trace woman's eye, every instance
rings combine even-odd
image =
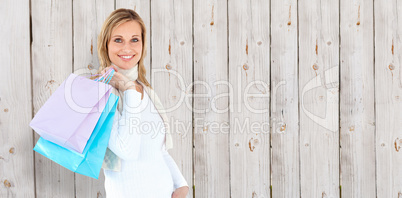
[[[136,38],[132,39],[133,42],[137,42],[140,41]]]
[[[114,40],[115,42],[120,43],[121,41],[122,40],[118,38]]]

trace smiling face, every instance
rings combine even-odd
[[[142,32],[141,27],[139,23],[135,21],[128,21],[118,26],[112,31],[109,43],[108,44],[108,55],[111,62],[119,67],[123,69],[129,69],[135,66],[139,61],[142,55],[142,47],[143,49],[142,40]]]

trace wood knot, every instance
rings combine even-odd
[[[253,191],[252,196],[252,198],[257,198],[258,197],[256,193]]]
[[[244,70],[248,70],[249,68],[250,67],[246,64],[244,64],[243,67]]]
[[[390,64],[389,67],[390,70],[394,70],[395,68],[396,67],[392,64]]]
[[[402,146],[402,139],[396,138],[394,143],[395,149],[398,153],[399,152]]]
[[[7,107],[5,110],[4,108],[4,112],[8,112],[9,111]]]
[[[253,139],[253,137],[249,142],[249,148],[252,153],[255,148],[255,146],[253,146],[251,142]]]
[[[319,68],[317,64],[315,64],[311,67],[315,70],[319,70],[317,69]]]
[[[166,66],[167,71],[168,69],[169,71],[172,67],[168,64]]]
[[[281,133],[282,132],[286,130],[286,124],[283,124],[280,129]]]
[[[91,45],[90,50],[92,56],[93,54],[93,42],[92,44],[93,41],[91,39]]]
[[[319,99],[321,102],[324,98],[324,96],[319,96]]]
[[[90,64],[89,64],[87,68],[90,70],[94,69],[94,66]]]
[[[11,186],[11,184],[8,180],[4,180],[4,182],[3,182],[5,187],[8,188],[12,187]]]
[[[45,86],[46,88],[50,88],[50,84],[51,85],[56,81],[54,80],[51,80],[47,81],[47,82]]]
[[[356,127],[352,126],[350,127],[349,128],[350,133],[351,132],[355,130],[355,128]]]
[[[171,40],[169,38],[169,43],[168,50],[170,56],[171,54]]]
[[[13,147],[12,146],[9,150],[10,155],[11,154],[14,154],[15,152],[15,148]]]
[[[214,25],[214,21],[211,21],[210,24],[212,27]]]

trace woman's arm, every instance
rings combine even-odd
[[[141,115],[139,106],[141,102],[141,93],[133,89],[127,89],[124,93],[123,104],[123,109],[121,115],[117,110],[112,129],[108,147],[112,151],[120,158],[126,160],[133,160],[138,159],[140,149],[141,141],[141,135],[138,129],[138,126],[141,121]]]
[[[177,165],[173,159],[167,151],[164,144],[162,148],[162,153],[165,161],[170,170],[174,183],[174,188],[176,189],[184,186],[188,186],[188,185],[185,179],[179,169]]]

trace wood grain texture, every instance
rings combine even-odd
[[[73,1],[73,30],[74,64],[73,68],[75,73],[88,73],[88,74],[97,72],[99,67],[99,63],[97,49],[97,44],[98,36],[101,30],[101,28],[105,20],[114,9],[114,0],[91,0],[89,1]]]
[[[301,197],[339,197],[340,193],[339,184],[339,95],[339,1],[298,1],[299,23],[299,91],[300,113],[300,171]]]
[[[342,197],[376,197],[375,158],[375,125],[374,102],[374,68],[373,5],[373,1],[353,1],[341,0],[340,16],[341,20],[340,25],[341,46],[340,53],[341,62],[340,73],[341,78],[340,107],[340,132],[341,156],[340,160],[341,172]]]
[[[298,58],[297,60],[298,47],[297,36],[298,24],[297,15],[298,17],[297,1],[294,0],[288,1],[275,0],[271,2],[272,9],[271,10],[272,22],[270,26],[271,30],[272,40],[271,48],[276,50],[271,50],[271,128],[272,158],[271,156],[272,174],[272,197],[300,197],[299,158],[299,134],[298,77]]]
[[[73,68],[75,73],[85,74],[89,75],[97,72],[99,67],[99,63],[97,51],[97,39],[104,21],[114,9],[114,0],[92,0],[90,1],[73,1],[73,38],[74,62],[74,66]],[[75,193],[77,198],[94,197],[100,198],[101,197],[106,197],[106,193],[104,187],[104,179],[103,170],[101,170],[99,178],[97,180],[80,174],[75,174]]]
[[[208,1],[194,0],[194,62],[194,103],[193,107],[194,115],[194,166],[195,188],[195,197],[230,197],[229,162],[229,133],[228,129],[229,115],[228,109],[229,101],[228,90],[229,92],[228,79],[228,72],[227,13],[227,5],[226,1],[209,0]]]
[[[30,66],[30,35],[29,0],[19,1],[6,0],[1,2],[0,11],[0,16],[3,20],[0,21],[0,26],[2,30],[0,33],[0,59],[1,63],[0,82],[0,197],[8,198],[15,197],[35,197],[34,180],[34,169],[32,145],[33,143],[33,131],[28,125],[32,117],[31,83]]]
[[[152,48],[151,43],[151,34],[152,30],[150,24],[151,19],[150,8],[150,1],[148,0],[115,0],[116,5],[116,9],[123,8],[132,9],[138,13],[143,20],[147,29],[147,50],[145,58],[144,66],[145,66],[147,72],[146,75],[146,79],[150,80],[151,76],[151,57],[152,51],[151,53]]]
[[[192,2],[185,0],[174,1],[156,0],[151,2],[151,43],[152,47],[151,84],[158,95],[170,120],[169,125],[173,140],[173,148],[168,151],[175,161],[188,184],[190,189],[187,197],[192,197],[193,193],[192,187],[193,185],[193,157],[192,146],[193,142],[192,127],[191,97],[192,91],[189,87],[192,81],[192,45]],[[187,100],[189,105],[184,101]]]
[[[31,0],[32,26],[32,35],[33,39],[32,48],[33,105],[35,114],[51,95],[72,72],[73,61],[72,36],[72,1],[57,1]],[[67,169],[35,152],[36,197],[67,197],[65,198],[75,197],[74,184],[74,173]],[[40,135],[35,134],[35,144]]]
[[[233,89],[229,90],[231,107],[230,116],[230,181],[231,197],[235,198],[246,197],[270,197],[270,139],[269,120],[270,88],[270,37],[269,32],[270,22],[269,1],[246,1],[236,0],[228,2],[229,30],[229,82]]]
[[[402,53],[400,35],[402,32],[402,21],[398,19],[402,18],[402,6],[400,2],[391,0],[385,1],[374,1],[375,31],[375,98],[376,130],[376,143],[377,197],[402,197],[402,130],[402,78],[401,59]]]

